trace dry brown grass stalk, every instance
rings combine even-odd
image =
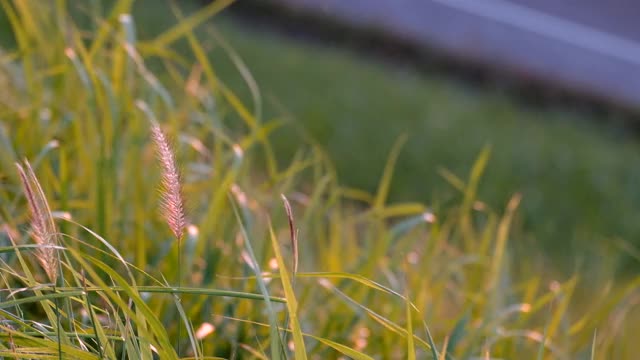
[[[296,274],[298,270],[299,261],[298,246],[297,230],[295,228],[295,224],[292,209],[288,200],[284,194],[280,194],[283,201],[288,220],[292,247],[293,257],[293,273]]]
[[[36,254],[38,260],[45,271],[51,282],[55,283],[57,278],[58,270],[58,259],[55,247],[58,245],[58,233],[47,201],[41,186],[29,162],[26,159],[23,164],[15,163],[18,171],[31,214],[31,226],[33,239],[40,246]]]
[[[165,135],[157,122],[151,120],[151,127],[152,139],[156,146],[157,154],[162,170],[161,209],[170,229],[177,239],[181,239],[185,231],[186,225],[186,219],[185,210],[181,186],[181,177],[177,167],[174,154],[168,141]]]

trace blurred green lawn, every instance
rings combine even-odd
[[[492,146],[492,156],[482,182],[480,197],[494,208],[501,208],[515,191],[523,192],[523,225],[532,241],[540,241],[558,255],[569,255],[586,244],[610,245],[612,238],[621,237],[630,241],[638,240],[640,232],[640,148],[637,139],[612,125],[612,119],[599,119],[594,115],[559,107],[542,110],[526,106],[501,90],[473,87],[441,74],[426,74],[368,58],[364,55],[280,36],[250,26],[244,22],[220,21],[220,30],[250,69],[265,98],[265,117],[279,116],[284,108],[300,126],[328,150],[342,180],[349,185],[374,191],[391,145],[403,132],[410,135],[409,141],[399,159],[393,183],[392,198],[404,200],[417,199],[432,204],[447,202],[458,194],[438,173],[438,168],[446,168],[465,179],[480,150],[486,145]],[[281,156],[290,156],[300,143],[292,126],[279,131],[275,143]],[[222,53],[213,51],[219,70],[230,84],[247,96],[248,92],[238,80],[238,75]]]
[[[560,257],[569,256],[578,248],[600,251],[619,243],[614,239],[621,238],[640,244],[640,222],[640,146],[634,137],[607,124],[610,120],[560,107],[549,109],[537,109],[526,106],[502,90],[468,85],[443,74],[421,73],[344,49],[337,49],[308,41],[277,35],[246,22],[237,22],[223,15],[215,20],[219,31],[251,71],[262,93],[265,119],[277,118],[290,119],[294,126],[285,126],[277,131],[275,145],[280,158],[285,160],[298,150],[305,133],[326,148],[344,184],[374,191],[392,143],[404,132],[410,136],[397,165],[391,196],[398,200],[420,200],[437,208],[461,195],[438,174],[440,168],[446,168],[464,179],[480,149],[490,144],[492,150],[491,160],[483,178],[480,195],[493,208],[501,209],[514,191],[524,194],[521,216],[524,243],[541,242],[552,253]],[[175,19],[165,2],[146,0],[137,3],[135,17],[140,38],[147,38]],[[221,78],[251,104],[250,91],[222,47],[212,46],[211,55]],[[182,1],[184,8],[195,8],[195,2]],[[217,41],[209,36],[212,45]]]

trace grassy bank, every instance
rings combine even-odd
[[[18,45],[3,54],[0,105],[0,273],[3,286],[0,292],[0,356],[10,358],[147,359],[210,358],[407,358],[448,359],[528,357],[542,359],[634,359],[639,279],[615,281],[613,257],[588,264],[572,275],[556,277],[546,266],[544,257],[531,251],[527,257],[515,256],[511,246],[527,238],[517,215],[526,198],[505,189],[503,203],[484,207],[479,192],[491,166],[489,150],[470,158],[451,195],[433,190],[431,203],[392,200],[396,184],[392,173],[411,146],[390,132],[370,196],[343,186],[324,150],[302,139],[291,162],[275,151],[283,136],[294,146],[295,136],[285,136],[292,126],[270,116],[266,100],[263,116],[250,102],[240,100],[207,55],[219,60],[219,50],[206,51],[210,39],[192,31],[223,8],[218,1],[151,37],[137,27],[126,0],[105,12],[90,8],[79,25],[67,14],[65,1],[44,4],[35,0],[2,3]]]

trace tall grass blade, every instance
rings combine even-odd
[[[510,200],[507,206],[506,213],[499,224],[493,254],[491,258],[489,278],[487,289],[491,294],[495,290],[501,275],[501,268],[503,264],[510,227],[513,217],[521,199],[521,194],[515,194]]]
[[[322,343],[353,359],[358,360],[374,360],[374,358],[354,349],[339,343],[332,341],[328,339],[312,335],[306,334],[304,335]]]
[[[192,31],[198,26],[233,3],[233,0],[217,0],[212,2],[194,14],[181,21],[172,28],[166,31],[152,41],[155,43],[153,44],[161,48],[169,46],[172,43],[180,39]]]
[[[409,335],[405,329],[396,323],[383,316],[364,305],[355,300],[337,288],[327,280],[321,278],[319,281],[320,285],[340,296],[338,297],[343,300],[354,309],[361,310],[373,320],[385,328],[399,335],[403,338],[405,338]],[[414,342],[429,351],[432,347],[425,341],[414,335]]]
[[[410,301],[408,300],[408,296],[405,295],[407,300],[405,302],[406,325],[407,339],[407,360],[416,360],[416,352],[414,340],[413,324],[412,309],[410,305]],[[436,350],[432,348],[432,351]]]
[[[462,203],[463,214],[466,214],[472,207],[474,201],[475,201],[480,180],[481,177],[488,163],[491,153],[491,147],[485,147],[478,156],[471,170],[464,197],[463,204]]]
[[[594,332],[591,347],[590,360],[595,360],[596,349],[597,339],[597,329],[594,329]]]
[[[401,150],[408,139],[408,135],[404,134],[398,138],[392,147],[380,181],[375,199],[374,198],[373,208],[379,211],[382,210],[387,199],[392,179],[395,166]]]
[[[232,198],[231,202],[235,216],[240,228],[241,233],[243,237],[245,247],[252,263],[250,267],[254,271],[260,291],[263,295],[265,301],[266,311],[269,318],[270,327],[271,357],[273,359],[283,359],[282,345],[283,346],[278,330],[279,328],[275,311],[271,303],[270,297],[262,273],[251,244],[245,224],[238,210],[238,207]]]
[[[280,251],[278,242],[271,226],[270,227],[270,234],[272,245],[277,261],[283,287],[285,294],[291,329],[293,336],[295,359],[307,359],[304,341],[298,318],[298,304],[295,295],[287,270],[286,266]]]

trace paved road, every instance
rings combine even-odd
[[[521,79],[541,81],[574,92],[595,97],[628,107],[640,109],[640,1],[635,0],[269,0],[298,11],[311,12],[356,26],[377,28],[401,39],[418,45],[437,49],[455,58],[471,61],[504,72]]]
[[[510,0],[510,2],[531,8],[536,9],[549,14],[604,31],[636,41],[640,41],[640,23],[638,23],[640,12],[640,3],[636,0]]]

